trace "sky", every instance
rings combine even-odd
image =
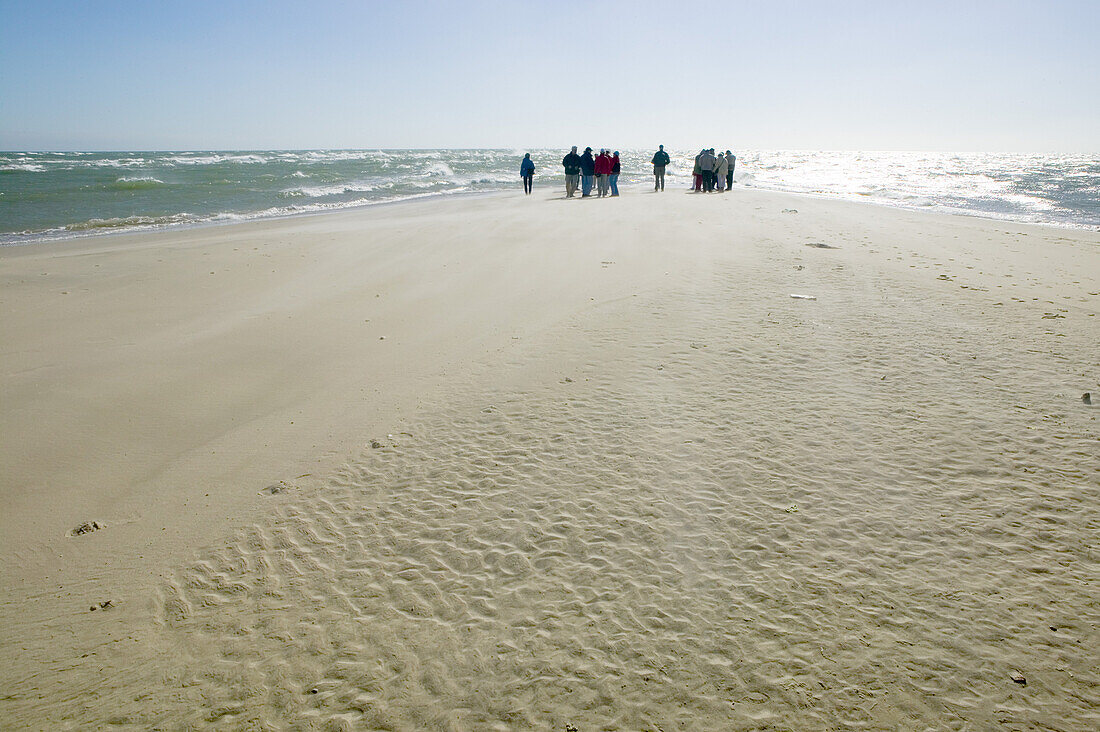
[[[1100,153],[1100,0],[986,1],[807,0],[654,2],[361,0],[355,3],[324,0],[141,0],[0,0],[0,150],[175,150],[360,148],[558,148],[597,138],[622,147],[692,149],[716,141],[746,149],[927,150]]]

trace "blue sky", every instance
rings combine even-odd
[[[616,146],[693,148],[719,138],[744,148],[960,150],[1100,152],[1100,0],[893,2],[786,1],[600,2],[490,2],[245,0],[145,2],[0,0],[0,149],[229,149],[427,147],[562,147],[587,138],[615,141]]]

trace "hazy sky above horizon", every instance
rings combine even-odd
[[[0,150],[263,149],[443,147],[564,147],[570,144],[686,148],[732,145],[741,148],[1100,152],[1100,0],[906,2],[812,1],[579,2],[485,2],[252,0],[208,2],[0,0]]]

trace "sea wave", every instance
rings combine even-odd
[[[130,158],[111,158],[83,161],[78,161],[78,167],[130,168],[148,166],[155,161],[145,157],[132,157]]]
[[[158,179],[150,176],[143,176],[141,177],[119,177],[112,185],[112,187],[121,190],[139,190],[159,187],[165,185],[164,181]]]
[[[420,199],[473,192],[467,187],[461,186],[448,189],[393,193],[377,198],[366,196],[340,201],[320,201],[271,207],[255,211],[223,211],[202,215],[190,213],[183,213],[161,216],[131,216],[93,219],[45,229],[0,233],[0,245],[24,245],[38,242],[109,233],[133,232],[287,217],[336,211],[369,206],[391,204]]]
[[[426,173],[429,176],[438,176],[453,177],[455,174],[454,170],[446,162],[437,162],[428,166]]]
[[[186,154],[167,157],[165,161],[177,165],[193,165],[197,166],[229,164],[240,164],[257,165],[270,162],[271,157],[260,154],[218,154]]]
[[[301,196],[315,198],[366,192],[376,190],[377,186],[363,183],[351,183],[323,186],[304,186],[285,189],[279,193],[284,197],[297,197]]]
[[[107,218],[95,218],[66,225],[61,230],[71,232],[90,232],[100,230],[112,230],[159,227],[194,222],[198,217],[188,213],[179,213],[163,216],[134,216]]]

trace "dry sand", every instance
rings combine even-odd
[[[1100,610],[1096,537],[1100,528],[1100,234],[740,190],[722,196],[630,191],[617,200],[568,201],[538,188],[535,195],[428,201],[277,221],[0,250],[0,498],[2,510],[0,725],[6,729],[390,729],[395,730],[1094,729],[1100,724]],[[73,536],[71,530],[93,520],[100,529]]]

